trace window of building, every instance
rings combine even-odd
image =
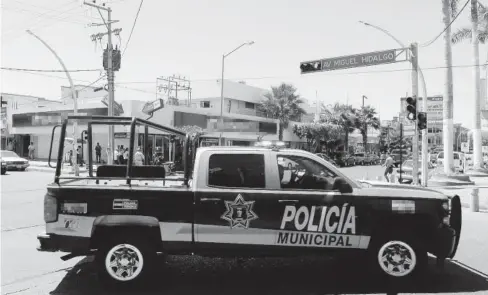
[[[210,101],[201,101],[200,103],[200,107],[203,108],[210,108]]]
[[[245,108],[250,109],[255,109],[255,105],[254,103],[246,102],[245,103]]]
[[[209,163],[209,167],[208,186],[232,187],[253,188],[265,188],[265,170],[264,155],[260,154],[215,154],[210,156]]]
[[[313,160],[303,157],[287,155],[278,155],[277,161],[281,186],[282,189],[299,189],[322,190],[333,190],[334,181],[337,176],[337,174],[323,165]]]

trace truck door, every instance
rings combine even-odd
[[[252,252],[262,252],[266,246],[274,245],[274,232],[268,216],[273,213],[268,210],[276,210],[269,202],[267,187],[268,179],[266,172],[266,165],[267,151],[254,151],[250,150],[240,151],[231,151],[219,152],[212,151],[208,157],[202,156],[199,164],[209,167],[198,175],[199,181],[203,187],[197,187],[195,194],[195,239],[199,252],[212,252],[216,251],[220,254],[227,252],[238,251],[241,255],[244,248]],[[272,194],[277,196],[276,192]]]
[[[334,181],[339,175],[332,165],[327,166],[319,161],[305,156],[276,153],[275,163],[293,162],[296,169],[289,171],[277,165],[278,171],[286,171],[281,173],[276,189],[280,189],[280,198],[279,202],[283,204],[279,217],[275,222],[276,234],[276,245],[288,251],[298,251],[302,254],[305,250],[322,251],[332,248],[366,249],[369,243],[368,225],[370,218],[365,202],[354,194],[342,194],[334,188]]]

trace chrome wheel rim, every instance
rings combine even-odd
[[[121,281],[129,281],[134,279],[138,277],[142,270],[143,266],[143,257],[141,252],[135,246],[128,244],[120,244],[115,246],[107,253],[105,261],[105,265],[106,269],[110,276],[116,280]]]
[[[390,241],[381,247],[378,253],[378,262],[382,270],[387,274],[396,277],[403,277],[408,275],[415,269],[417,262],[417,258],[414,250],[407,243],[400,241]]]

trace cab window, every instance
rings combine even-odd
[[[286,155],[277,155],[277,161],[279,173],[279,178],[282,189],[289,189],[332,190],[335,179],[338,175],[323,165],[315,161],[308,158],[298,156]]]
[[[264,155],[260,154],[215,154],[210,156],[209,160],[208,185],[211,186],[228,187],[251,188],[265,188],[265,168]]]

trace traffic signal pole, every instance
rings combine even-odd
[[[419,77],[418,64],[418,43],[411,43],[411,53],[412,75],[412,95],[415,100],[415,110],[414,131],[414,136],[412,142],[412,147],[413,157],[412,155],[413,163],[413,169],[412,173],[413,175],[413,185],[418,185],[418,126],[417,122],[418,88],[418,81]],[[426,102],[428,98],[424,98],[423,101]]]

